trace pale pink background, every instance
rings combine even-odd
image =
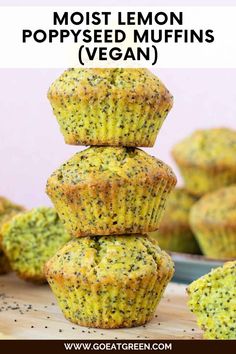
[[[49,85],[59,75],[62,70],[24,70],[20,69],[8,70],[0,69],[0,186],[0,195],[7,196],[17,202],[30,207],[41,205],[51,205],[44,191],[47,178],[57,167],[81,148],[65,145],[57,124],[46,96]],[[174,108],[168,116],[158,137],[154,148],[145,150],[168,163],[178,172],[170,156],[170,148],[178,141],[196,129],[217,126],[229,126],[236,129],[236,70],[214,69],[210,70],[194,69],[189,70],[171,69],[163,69],[154,71],[164,82],[174,96],[175,100]],[[145,2],[136,0],[127,1],[121,0],[118,5],[191,5],[236,5],[236,1],[185,0],[179,1],[170,0],[160,1],[146,0]],[[0,0],[0,5],[98,5],[98,1],[64,1],[48,0],[34,1]],[[105,0],[99,2],[99,5],[117,5],[117,1]]]
[[[52,113],[50,105],[46,97],[47,90],[50,84],[59,74],[60,70],[15,70],[0,70],[0,128],[0,194],[7,196],[18,202],[30,207],[40,205],[48,205],[49,201],[44,192],[46,180],[50,173],[81,147],[65,146],[56,121]],[[176,169],[170,157],[170,150],[172,145],[195,129],[214,126],[230,126],[236,128],[236,70],[197,70],[164,69],[155,71],[174,95],[175,101],[174,107],[164,123],[153,149],[146,149],[150,153],[167,162]]]

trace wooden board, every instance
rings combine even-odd
[[[173,283],[170,283],[152,321],[147,325],[129,329],[104,330],[82,327],[72,324],[64,318],[56,303],[54,296],[47,285],[34,285],[23,281],[16,278],[13,274],[0,277],[0,337],[8,337],[18,339],[202,339],[202,334],[196,325],[195,318],[188,309],[186,305],[187,297],[185,293],[185,286]]]

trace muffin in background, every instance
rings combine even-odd
[[[216,191],[203,196],[192,208],[190,214],[190,225],[197,239],[203,254],[211,258],[226,259],[236,258],[236,184],[228,187],[222,188]]]
[[[18,276],[26,280],[37,282],[41,282],[45,281],[44,268],[45,262],[56,253],[56,251],[66,243],[70,238],[66,232],[55,210],[51,208],[39,207],[15,216],[8,222],[3,225],[1,229],[2,241],[2,247],[10,263],[11,268],[16,272]]]
[[[4,223],[5,223],[11,219],[12,217],[21,212],[24,211],[24,207],[19,205],[15,204],[6,198],[2,196],[0,196],[0,230]],[[1,244],[1,233],[0,235],[0,274],[5,274],[9,272],[10,270],[10,266],[9,262],[2,249]]]
[[[184,188],[175,188],[171,193],[166,205],[166,209],[158,230],[149,234],[150,236],[155,238],[158,242],[160,248],[170,251],[196,254],[200,254],[200,249],[198,244],[190,227],[189,222],[189,214],[191,208],[197,200],[194,196],[190,195]]]
[[[11,271],[10,265],[9,262],[2,249],[0,247],[0,275],[2,275],[7,273]]]
[[[185,182],[186,189],[192,194],[197,196],[201,196],[207,193],[232,184],[236,183],[236,131],[225,128],[213,128],[215,129],[199,130],[195,132],[190,136],[174,146],[172,153],[175,160],[181,172]]]
[[[204,331],[204,339],[236,339],[236,308],[235,304],[236,296],[236,261],[225,263],[223,267],[216,268],[209,273],[198,279],[189,285],[187,289],[187,292],[189,296],[189,300],[188,305],[191,311],[196,315],[198,324]]]
[[[133,233],[146,233],[157,229],[169,194],[176,184],[176,178],[171,168],[159,160],[136,148],[114,147],[91,147],[76,154],[51,175],[47,184],[47,192],[67,230],[70,234],[77,237],[82,236]]]
[[[173,99],[171,95],[160,80],[147,69],[134,69],[114,68],[110,69],[92,68],[88,69],[74,68],[65,71],[50,87],[48,93],[48,97],[56,117],[60,126],[61,131],[67,144],[82,145],[137,146],[153,146],[158,132],[173,103]]]
[[[63,313],[68,320],[83,326],[103,328],[111,328],[130,327],[142,325],[151,319],[164,291],[174,272],[172,259],[164,251],[160,250],[156,242],[145,235],[110,235],[108,236],[83,237],[71,240],[46,263],[45,272],[48,281]]]

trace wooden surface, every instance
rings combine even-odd
[[[144,326],[129,329],[107,330],[102,330],[77,326],[71,323],[64,318],[57,305],[54,296],[47,285],[34,285],[18,279],[13,275],[0,276],[0,338],[43,339],[202,339],[201,332],[196,325],[194,317],[188,309],[186,305],[187,298],[185,292],[185,286],[172,283],[169,285],[152,321]]]

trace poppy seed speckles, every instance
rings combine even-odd
[[[213,270],[208,274],[191,283],[187,289],[189,297],[188,305],[191,311],[196,315],[198,324],[204,331],[204,337],[207,339],[236,339],[236,265],[236,261],[225,263],[223,267],[220,267]]]
[[[70,239],[70,237],[65,230],[55,210],[51,208],[41,207],[20,214],[16,216],[3,226],[1,231],[2,235],[2,245],[12,268],[21,278],[37,282],[45,281],[44,270],[43,270],[45,262],[63,245]]]
[[[158,132],[162,124],[173,104],[173,98],[169,92],[158,78],[146,69],[69,69],[64,72],[51,86],[48,93],[48,97],[50,101],[55,115],[58,121],[66,143],[78,145],[99,145],[122,146],[153,146]]]
[[[85,237],[71,240],[51,259],[46,264],[46,276],[51,287],[66,318],[78,324],[93,327],[107,328],[130,327],[146,323],[152,316],[166,286],[173,274],[173,264],[170,258],[165,252],[160,250],[154,241],[143,235],[111,235],[98,237]]]
[[[225,128],[214,128],[216,129],[200,130],[195,132],[190,136],[174,146],[172,154],[180,169],[184,179],[186,188],[191,194],[199,196],[226,186],[236,183],[236,131]]]
[[[157,159],[134,147],[137,146],[153,146],[158,132],[167,114],[172,106],[172,97],[161,81],[146,69],[68,69],[51,86],[47,94],[67,144],[97,145],[76,154],[51,175],[47,183],[47,192],[69,234],[76,237],[69,242],[47,262],[45,269],[47,279],[66,318],[83,326],[106,328],[131,327],[144,324],[151,319],[164,290],[173,274],[173,264],[169,256],[160,250],[156,243],[143,234],[157,229],[164,210],[167,197],[176,184],[176,178],[170,167]]]
[[[203,196],[192,208],[190,214],[190,223],[198,241],[203,253],[209,257],[219,259],[236,259],[236,185],[222,188],[216,191]]]
[[[100,235],[130,233],[143,233],[156,230],[165,207],[165,203],[168,195],[175,185],[176,179],[170,167],[157,159],[136,148],[91,147],[75,155],[52,174],[47,183],[47,191],[68,232],[75,236]]]
[[[200,253],[200,250],[194,235],[190,227],[189,222],[189,215],[191,207],[197,202],[197,198],[191,195],[183,188],[177,188],[172,191],[168,200],[165,212],[158,230],[149,235],[153,237],[158,241],[159,246],[163,249],[175,252],[191,253],[196,254]]]

